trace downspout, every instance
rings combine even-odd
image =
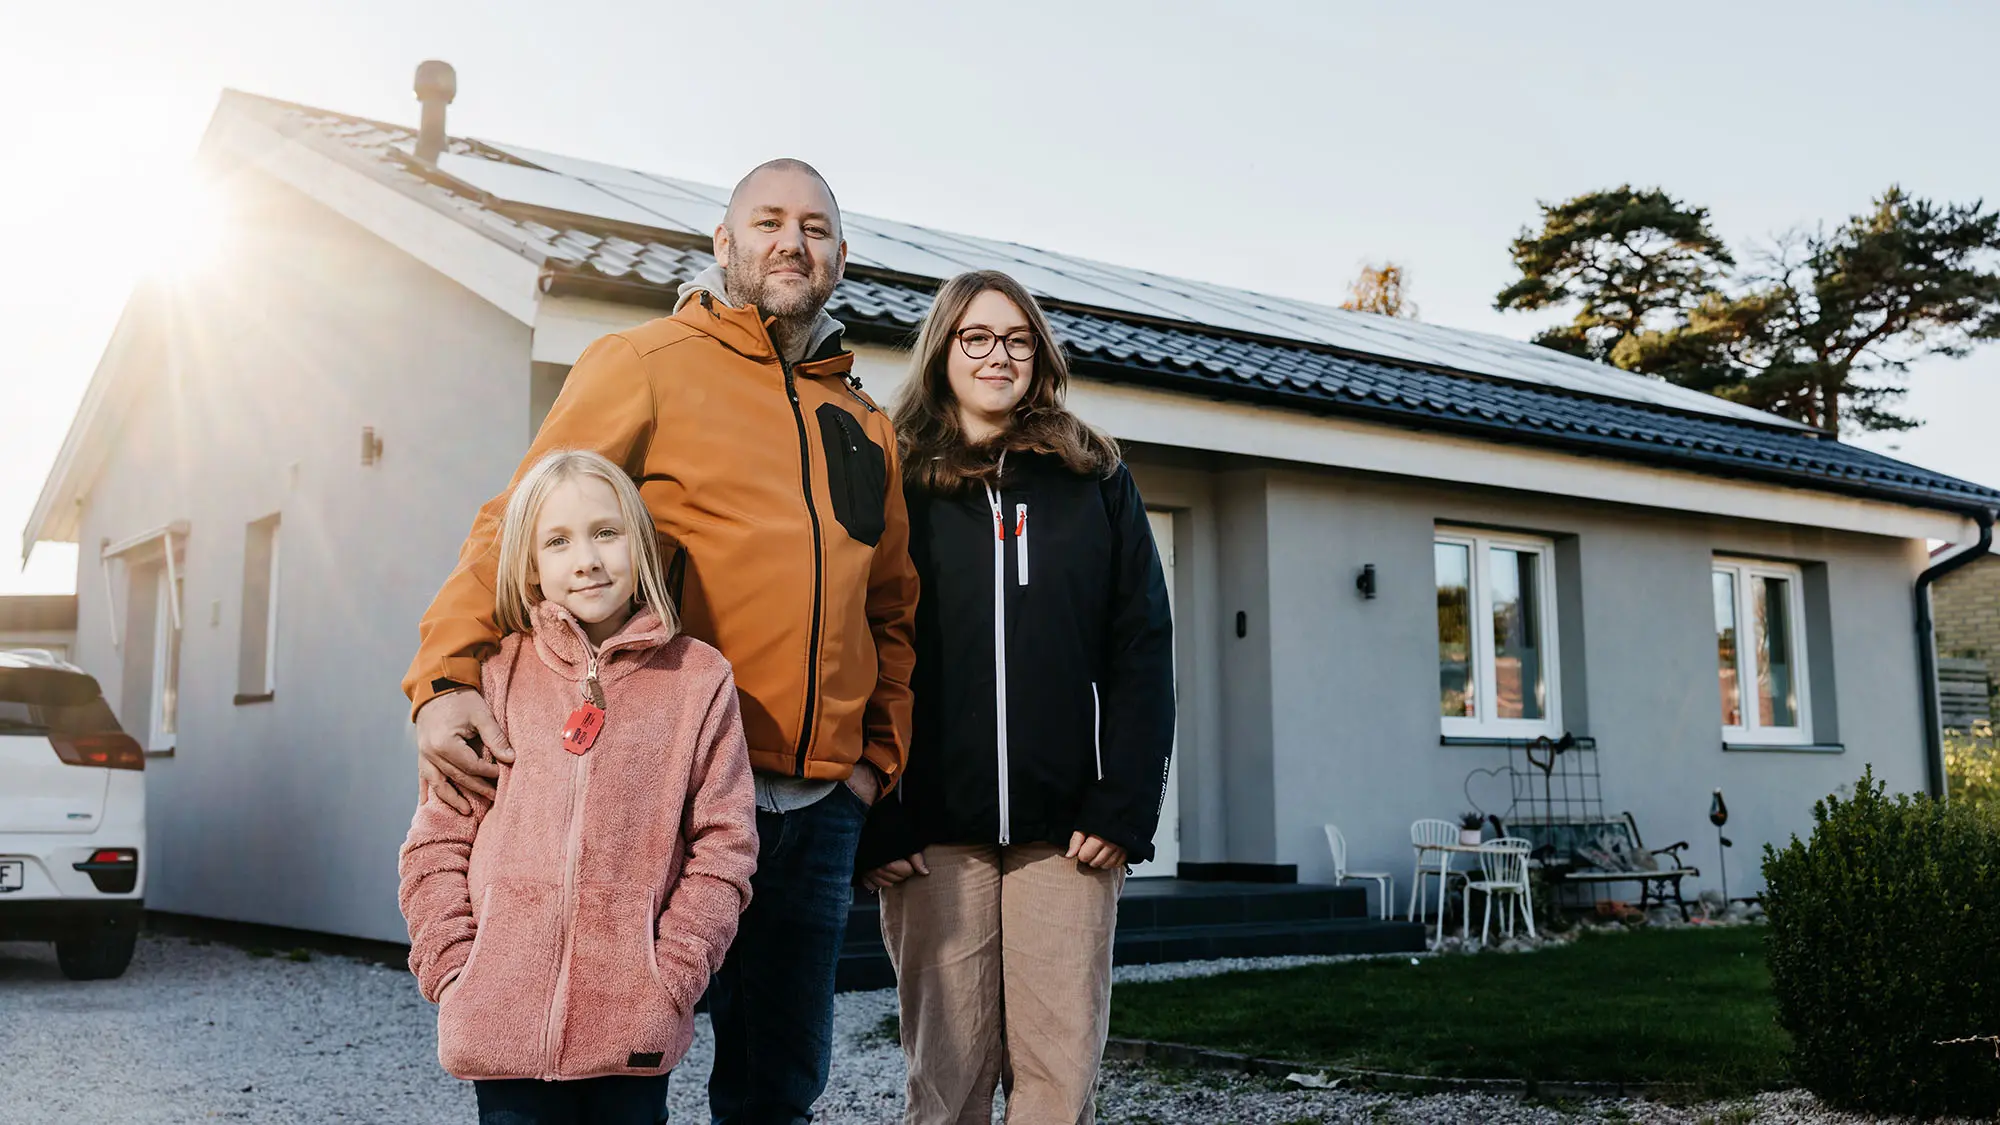
[[[1915,590],[1921,688],[1923,701],[1925,760],[1927,790],[1934,799],[1946,797],[1946,784],[1937,665],[1930,587],[1938,579],[1986,555],[1992,545],[1995,513],[1989,510],[1976,514],[1980,535],[1975,545],[1947,556],[1927,569],[1916,579]]]

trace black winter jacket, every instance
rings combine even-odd
[[[1078,476],[1049,455],[1009,453],[997,497],[979,485],[952,497],[909,490],[910,550],[922,583],[916,625],[915,709],[909,766],[901,784],[877,805],[862,839],[857,867],[864,871],[932,844],[1047,842],[1065,846],[1076,829],[1124,847],[1132,864],[1150,859],[1165,786],[1175,720],[1172,626],[1164,575],[1138,488],[1125,465],[1107,479]]]

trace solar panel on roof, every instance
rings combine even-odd
[[[588,182],[553,172],[472,157],[444,154],[436,160],[440,170],[495,198],[536,207],[661,229],[679,229],[679,224],[667,216],[610,193]]]
[[[708,202],[720,207],[726,207],[729,192],[724,189],[651,173],[643,173],[647,178],[661,185],[668,190],[681,192],[701,201]]]
[[[671,219],[675,225],[670,228],[708,235],[722,222],[724,207],[678,193],[633,188],[626,185],[587,181],[604,192],[627,201],[648,211]]]
[[[1699,413],[1807,428],[1772,415],[1671,384],[1622,372],[1513,339],[1359,313],[1061,254],[1051,251],[857,214],[846,215],[851,262],[939,280],[966,269],[987,268],[1010,272],[1038,297],[1232,331],[1299,340],[1382,357]],[[439,166],[500,199],[671,230],[711,233],[729,190],[517,146],[481,141],[493,149],[538,166],[540,170],[447,155]]]
[[[849,245],[850,261],[919,276],[943,278],[974,267],[974,259],[962,253],[954,254],[942,248],[926,247],[907,238],[900,224],[886,223],[868,216],[844,216],[845,234]]]
[[[661,186],[655,179],[641,172],[599,162],[531,149],[515,145],[479,140],[478,143],[505,154],[567,177],[642,190],[660,191]]]

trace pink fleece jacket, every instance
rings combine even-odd
[[[411,936],[410,964],[425,998],[439,1003],[439,1058],[446,1070],[462,1079],[576,1079],[603,1075],[660,1073],[677,1064],[692,1042],[692,1008],[723,959],[748,900],[757,851],[753,784],[731,671],[718,651],[685,635],[667,639],[657,616],[644,610],[595,652],[569,612],[543,601],[532,633],[511,635],[482,667],[483,691],[517,760],[502,770],[494,803],[463,816],[433,797],[419,805],[400,857],[400,902]],[[561,743],[566,718],[588,698],[587,678],[594,673],[606,704],[603,728],[586,752],[573,755]]]

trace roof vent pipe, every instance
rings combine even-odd
[[[456,87],[455,69],[449,64],[438,60],[427,60],[419,64],[415,75],[414,90],[422,106],[421,122],[414,155],[424,162],[435,164],[446,143],[445,123],[446,107],[455,99]]]

